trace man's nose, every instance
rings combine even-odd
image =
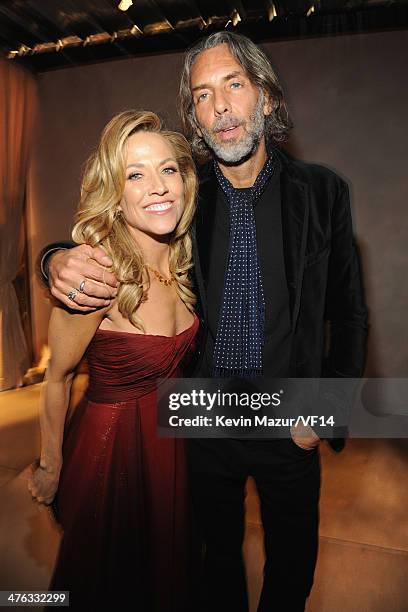
[[[231,110],[230,104],[228,98],[223,90],[214,93],[214,111],[216,115],[221,115],[227,112],[230,112]]]

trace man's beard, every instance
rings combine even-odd
[[[213,154],[221,161],[227,163],[237,163],[251,155],[256,150],[265,131],[265,116],[263,111],[264,101],[264,97],[263,92],[260,92],[254,111],[247,122],[238,119],[231,115],[220,117],[215,123],[210,131],[200,126],[203,139],[208,147],[212,150]],[[215,134],[221,130],[233,126],[244,125],[244,134],[241,140],[222,143],[215,139]]]

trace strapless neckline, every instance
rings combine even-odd
[[[138,333],[119,330],[97,329],[96,334],[104,333],[113,334],[119,334],[132,335],[137,337],[160,338],[173,339],[178,338],[190,331],[192,331],[198,321],[198,316],[193,312],[193,321],[190,326],[183,330],[177,334],[171,336],[158,334],[140,334]]]
[[[97,330],[87,350],[86,356],[88,361],[89,383],[87,394],[88,398],[95,402],[109,403],[121,401],[134,400],[156,390],[158,378],[176,377],[180,375],[195,348],[195,339],[199,326],[199,318],[194,314],[194,320],[188,328],[173,336],[149,335],[117,330]]]

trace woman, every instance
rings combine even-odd
[[[199,322],[193,311],[195,300],[189,275],[192,260],[189,230],[194,212],[196,177],[188,143],[180,134],[164,131],[157,116],[149,112],[126,111],[113,118],[104,130],[98,148],[86,165],[77,220],[72,235],[76,242],[102,246],[113,261],[112,269],[120,283],[116,300],[110,307],[87,314],[76,314],[59,307],[53,309],[48,330],[51,355],[41,416],[42,446],[40,464],[28,485],[32,494],[40,503],[51,503],[58,488],[58,506],[64,534],[50,590],[70,590],[70,607],[98,610],[104,605],[126,605],[142,611],[179,612],[185,609],[188,523],[184,448],[182,439],[158,439],[156,435],[155,379],[181,375],[181,367],[191,356]],[[74,414],[63,444],[64,425],[74,370],[86,351],[90,377],[86,397]]]

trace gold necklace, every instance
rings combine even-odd
[[[161,274],[154,268],[148,264],[146,264],[149,269],[153,272],[158,281],[166,286],[169,286],[173,283],[174,279],[173,275],[169,278],[166,277]]]

